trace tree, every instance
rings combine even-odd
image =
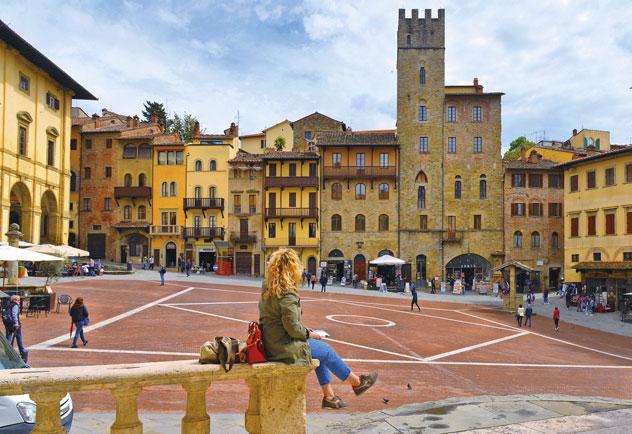
[[[58,280],[61,275],[62,271],[62,261],[47,261],[38,263],[37,268],[38,274],[43,277],[47,277],[44,286],[48,286],[49,282],[54,282]]]
[[[521,150],[524,148],[525,150],[534,145],[535,144],[524,136],[520,136],[514,140],[510,143],[509,150],[504,154],[503,158],[507,159],[511,159],[515,160],[519,158],[521,154]]]
[[[197,123],[199,125],[197,118],[190,114],[185,112],[181,117],[178,113],[174,113],[173,118],[167,118],[166,131],[170,133],[178,133],[181,139],[185,142],[191,141],[194,136],[194,131]]]
[[[163,127],[167,125],[167,119],[166,110],[163,104],[155,101],[145,101],[143,109],[142,114],[146,122],[150,122],[152,114],[155,114],[157,119],[158,124],[163,126]]]
[[[274,146],[277,151],[281,151],[285,148],[286,144],[285,137],[284,139],[281,135],[274,140]]]

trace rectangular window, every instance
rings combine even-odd
[[[563,188],[563,175],[561,174],[549,174],[548,179],[548,183],[549,188]]]
[[[289,207],[296,207],[296,193],[294,192],[290,193],[289,194]]]
[[[473,122],[481,122],[482,115],[482,111],[481,106],[474,106],[473,109],[473,113],[472,118]]]
[[[84,145],[85,149],[92,149],[92,139],[85,139]]]
[[[424,122],[427,121],[427,109],[425,105],[421,105],[420,107],[419,105],[419,120],[420,122]]]
[[[587,218],[587,236],[595,236],[596,234],[596,215],[592,214],[594,215],[588,215]]]
[[[579,217],[573,217],[570,219],[571,225],[571,237],[578,237],[579,235]]]
[[[428,137],[422,136],[424,137],[420,137],[419,146],[420,153],[428,153]]]
[[[18,151],[20,155],[25,156],[27,155],[27,129],[23,126],[19,126],[19,138],[18,136],[19,147]]]
[[[84,167],[84,179],[91,179],[91,168],[89,167]]]
[[[251,214],[255,214],[256,212],[256,195],[254,194],[250,194],[249,197],[249,211]]]
[[[419,186],[418,189],[418,208],[421,209],[425,209],[426,207],[426,193],[425,186]]]
[[[577,192],[578,190],[578,175],[572,175],[570,178],[570,192]]]
[[[456,153],[456,145],[457,147],[456,141],[456,137],[449,137],[448,140],[448,153]]]
[[[105,166],[105,178],[111,178],[112,176],[112,167],[107,166],[106,168]]]
[[[100,225],[93,225],[92,228],[93,230],[98,231],[102,230],[102,226]]]
[[[625,174],[626,182],[628,183],[632,183],[632,163],[625,165],[625,170],[626,176]]]
[[[615,184],[615,169],[613,168],[607,168],[605,171],[605,184],[606,186],[610,186]]]
[[[316,238],[316,231],[317,233],[316,223],[309,223],[308,232],[309,230],[309,238]]]
[[[104,203],[103,210],[106,211],[111,211],[112,209],[112,205],[111,198],[107,197],[105,198],[104,199]]]
[[[482,138],[480,137],[474,137],[473,148],[473,152],[476,153],[482,153]]]
[[[387,153],[380,153],[380,167],[383,168],[388,168],[389,166],[389,154]]]
[[[83,201],[83,211],[91,211],[91,199],[89,198],[84,198]]]
[[[48,140],[47,143],[47,164],[50,166],[54,166],[55,162],[55,142],[52,140]]]
[[[542,204],[540,203],[530,203],[529,206],[529,216],[534,217],[540,217],[543,215]]]
[[[20,72],[19,79],[19,87],[20,89],[28,94],[30,91],[30,78],[25,75],[21,73]]]
[[[274,223],[269,223],[268,226],[268,237],[271,238],[275,238],[276,236],[276,224]]]
[[[626,214],[626,230],[627,234],[632,234],[632,210],[628,210]]]
[[[457,111],[455,106],[448,106],[447,110],[447,114],[448,122],[456,122],[457,120]]]
[[[46,97],[46,103],[48,107],[54,110],[59,110],[60,106],[60,104],[59,99],[49,92],[47,92]]]
[[[579,254],[572,254],[571,257],[571,262],[579,262]]]
[[[69,205],[69,210],[72,211],[73,211],[74,207],[74,203],[72,202],[70,202]]]
[[[265,149],[266,145],[266,141],[265,139],[261,139],[260,142],[260,147],[261,149]]]
[[[69,229],[73,229],[74,227],[74,222],[73,220],[69,220]]]
[[[597,262],[601,261],[601,252],[594,252],[593,255],[593,261]]]
[[[335,167],[340,167],[341,165],[341,153],[337,152],[333,152],[335,153],[332,153],[332,166]]]
[[[534,188],[542,188],[543,184],[543,178],[542,174],[529,174],[529,187]]]
[[[297,175],[297,167],[296,163],[290,163],[289,165],[288,172],[290,177],[296,177]]]
[[[549,203],[549,217],[561,217],[562,215],[562,203]]]
[[[316,177],[318,176],[317,167],[318,167],[316,163],[310,163],[309,166],[309,176],[312,177]]]
[[[114,139],[109,138],[107,139],[106,140],[106,148],[112,148],[113,140]]]
[[[481,230],[482,226],[482,216],[480,215],[474,215],[474,229],[477,230]]]
[[[304,137],[306,141],[311,141],[313,140],[313,136],[312,131],[304,131]]]
[[[611,213],[607,213],[605,216],[605,234],[608,235],[614,235],[615,233],[615,215],[612,211]]]
[[[514,216],[524,216],[525,214],[525,204],[523,203],[513,203],[511,206],[511,215]]]
[[[365,166],[365,154],[363,153],[356,153],[356,168],[364,168]]]
[[[239,194],[235,194],[233,197],[234,213],[236,214],[240,214],[241,212],[241,195]]]
[[[270,164],[269,167],[268,175],[271,177],[276,177],[277,175],[276,171],[277,167],[276,164]]]
[[[77,150],[77,140],[75,139],[71,139],[70,142],[70,149],[73,150]]]
[[[521,173],[516,173],[512,174],[512,187],[525,187],[526,185],[526,179],[525,174]]]
[[[632,251],[628,251],[630,252],[623,252],[623,260],[626,261],[632,261]]]
[[[182,165],[184,162],[184,151],[176,151],[176,165]]]
[[[426,215],[420,215],[420,230],[423,231],[427,231],[428,229],[428,216]]]
[[[586,177],[586,184],[588,189],[595,188],[596,188],[596,172],[593,170],[587,172]]]
[[[158,158],[157,156],[158,165],[165,165],[167,161],[167,155],[165,151],[161,151],[159,152],[158,153]]]

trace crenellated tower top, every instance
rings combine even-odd
[[[412,14],[410,18],[406,18],[406,9],[399,9],[398,36],[398,48],[402,49],[411,48],[415,49],[422,48],[445,48],[445,9],[438,9],[438,18],[432,18],[432,9],[425,9],[425,17],[419,18],[419,9],[412,9]]]

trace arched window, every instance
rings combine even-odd
[[[486,188],[487,186],[486,177],[484,174],[480,176],[479,187],[479,198],[482,199],[486,199]]]
[[[125,187],[129,187],[132,186],[132,177],[130,173],[124,175],[124,185]]]
[[[209,197],[211,198],[215,198],[217,195],[217,187],[213,186],[209,187]]]
[[[126,205],[123,209],[123,219],[126,220],[131,220],[132,211],[132,207],[130,205]]]
[[[143,144],[138,147],[138,158],[143,159],[151,159],[152,157],[151,146],[148,144]]]
[[[514,248],[522,248],[522,234],[520,231],[516,231],[513,235],[513,244]]]
[[[163,197],[167,197],[168,195],[168,183],[166,182],[162,182],[161,187],[161,196]]]
[[[216,171],[217,169],[217,164],[216,160],[210,160],[209,165],[209,170],[212,171]]]
[[[170,196],[174,197],[177,195],[177,191],[176,182],[172,182],[170,183],[169,194]]]
[[[342,184],[338,183],[333,183],[331,186],[331,200],[342,200]]]
[[[333,214],[331,218],[331,231],[341,231],[341,216],[337,214]]]
[[[419,186],[418,189],[418,198],[417,196],[418,202],[418,209],[425,209],[426,207],[426,193],[425,186]]]
[[[194,189],[194,198],[196,199],[200,199],[202,194],[201,193],[202,191],[200,186],[196,186]]]
[[[73,170],[71,170],[70,185],[70,191],[72,192],[76,192],[77,190],[77,173]]]
[[[406,37],[406,42],[407,46],[411,46],[412,44],[412,35],[408,34]]]
[[[461,199],[462,187],[461,177],[458,174],[455,178],[454,191],[454,195],[455,199]]]
[[[419,78],[419,83],[421,86],[425,85],[426,81],[425,71],[425,67],[423,66],[420,67]]]
[[[416,182],[419,183],[427,183],[428,181],[427,175],[425,174],[423,170],[420,170],[417,175],[416,178]]]
[[[390,230],[389,229],[389,216],[385,214],[383,214],[379,216],[378,221],[378,227],[381,232]]]
[[[358,232],[364,232],[365,230],[365,216],[361,214],[359,214],[355,216],[355,231]]]
[[[366,199],[366,187],[364,184],[360,183],[356,184],[355,191],[355,199],[358,200],[362,200]]]
[[[551,236],[551,248],[554,249],[559,249],[559,236],[557,232],[553,232]]]
[[[137,210],[138,220],[145,220],[146,218],[146,208],[144,205],[140,205]]]
[[[379,199],[382,200],[388,200],[389,198],[389,184],[385,183],[381,183],[380,185],[379,183]]]
[[[539,232],[535,231],[531,233],[531,247],[534,248],[540,248],[541,243],[540,236]]]
[[[138,182],[138,186],[142,187],[146,186],[146,176],[144,173],[140,173],[142,174],[139,174]]]
[[[197,172],[202,171],[202,161],[200,160],[196,160],[194,164],[194,170]]]
[[[128,144],[124,146],[123,154],[123,158],[126,159],[133,159],[137,158],[137,149],[136,145]]]

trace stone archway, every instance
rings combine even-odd
[[[10,194],[10,205],[9,224],[15,223],[18,224],[23,235],[22,239],[25,241],[31,242],[33,237],[32,230],[32,199],[31,194],[27,186],[23,182],[18,182],[12,186]]]
[[[59,225],[60,217],[58,204],[55,195],[51,190],[47,190],[42,196],[41,202],[40,231],[40,244],[50,244],[57,245],[62,244]]]

